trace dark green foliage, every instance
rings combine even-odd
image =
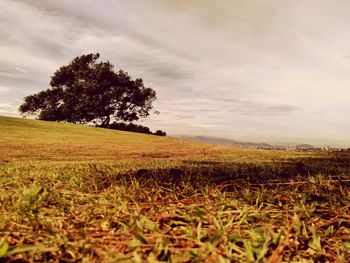
[[[110,129],[128,131],[135,132],[148,134],[152,134],[152,133],[149,128],[141,125],[137,125],[132,123],[125,123],[119,122],[121,123],[115,122],[112,123],[105,127],[106,128]]]
[[[166,132],[165,132],[161,130],[157,130],[154,134],[154,135],[161,136],[166,136]]]
[[[148,116],[149,112],[152,108],[152,103],[156,98],[156,93],[153,89],[145,87],[142,79],[138,78],[134,80],[125,71],[121,70],[117,72],[113,71],[114,66],[109,61],[105,62],[97,62],[99,54],[92,54],[84,55],[75,58],[72,62],[65,66],[63,66],[55,72],[50,81],[51,88],[40,92],[36,94],[25,97],[24,102],[18,110],[23,114],[27,114],[37,116],[40,120],[59,121],[64,121],[74,123],[84,123],[94,122],[103,126],[107,126],[111,120],[133,121]]]
[[[141,133],[149,134],[153,134],[159,136],[166,136],[166,133],[160,130],[155,131],[157,132],[152,133],[149,128],[144,126],[131,123],[115,122],[112,123],[104,126],[101,126],[101,127],[110,129],[126,131]]]

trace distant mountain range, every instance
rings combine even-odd
[[[314,146],[309,144],[299,144],[277,145],[265,143],[245,142],[243,142],[235,140],[218,137],[204,136],[194,136],[180,135],[178,136],[174,136],[181,139],[197,141],[210,144],[229,146],[232,146],[248,148],[265,148],[270,149],[268,148],[281,149],[306,149],[315,150],[318,148]]]

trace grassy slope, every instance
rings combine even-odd
[[[35,170],[42,171],[46,169],[50,171],[57,169],[77,169],[77,167],[87,167],[92,164],[107,165],[123,171],[132,170],[143,168],[171,167],[180,165],[189,160],[197,161],[224,162],[251,162],[255,163],[269,161],[273,159],[300,158],[309,156],[309,154],[301,153],[284,153],[268,151],[260,151],[248,149],[222,147],[193,142],[185,141],[173,138],[155,136],[76,125],[6,117],[0,117],[0,167],[14,167],[26,170]]]
[[[158,260],[178,262],[191,261],[226,262],[230,259],[246,262],[289,260],[345,260],[349,246],[350,206],[348,180],[350,158],[348,154],[312,153],[255,150],[219,147],[174,139],[67,124],[45,122],[4,117],[0,117],[0,230],[3,237],[0,241],[0,258],[3,249],[7,256],[6,260],[20,259],[42,261],[56,260],[71,261],[81,260],[98,262],[123,260],[132,262]],[[334,177],[345,179],[341,185]],[[17,248],[28,252],[15,253]],[[4,249],[7,244],[11,245],[9,249]]]
[[[90,159],[95,161],[122,160],[136,157],[141,154],[159,157],[188,155],[192,152],[196,153],[204,147],[194,143],[185,143],[179,140],[127,132],[95,128],[78,125],[39,121],[4,117],[0,117],[0,144],[11,149],[7,154],[9,158],[37,160],[79,161],[80,160],[87,161]]]

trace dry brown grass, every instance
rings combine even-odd
[[[43,122],[0,117],[0,256],[4,262],[153,262],[165,261],[174,262],[346,262],[350,254],[350,212],[349,186],[350,156],[346,153],[305,153],[228,148],[194,143],[168,138],[91,128],[74,125]]]

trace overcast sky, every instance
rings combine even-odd
[[[108,60],[134,77],[142,77],[146,85],[156,90],[158,98],[154,105],[162,114],[152,116],[142,123],[154,129],[162,129],[171,134],[206,135],[253,141],[303,142],[350,146],[350,0],[308,0],[304,1],[286,0],[109,0],[90,0],[34,0],[30,1],[0,0],[0,115],[18,116],[17,109],[25,96],[47,88],[50,77],[57,68],[68,63],[75,57],[83,54],[100,52],[102,60]]]

